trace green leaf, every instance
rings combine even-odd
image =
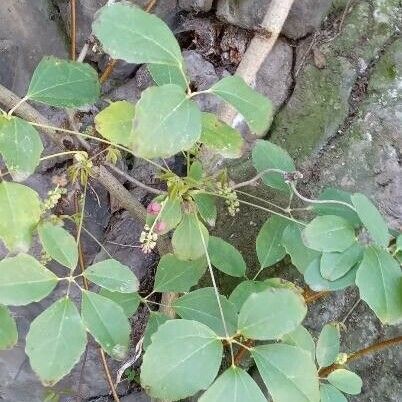
[[[284,230],[288,224],[288,221],[284,219],[274,215],[267,220],[261,228],[256,239],[256,248],[258,259],[260,263],[261,269],[271,266],[283,259],[286,255],[286,251],[282,244],[282,236]]]
[[[330,281],[334,281],[342,277],[354,266],[361,260],[363,253],[363,247],[359,243],[355,243],[344,251],[340,253],[339,252],[323,253],[321,259],[320,266],[320,270],[322,277]]]
[[[4,117],[0,116],[0,152],[10,174],[15,181],[22,181],[32,174],[40,162],[40,158],[43,148],[41,139],[36,129],[28,123],[21,119],[14,117],[8,119]]]
[[[286,344],[296,346],[310,353],[314,361],[315,355],[315,343],[309,331],[304,327],[300,325],[293,331],[287,334],[282,337],[281,341]]]
[[[193,146],[199,139],[201,134],[201,113],[198,107],[192,100],[187,97],[185,92],[177,85],[170,84],[159,87],[151,87],[143,91],[141,98],[136,105],[136,110],[133,125],[133,140],[132,149],[135,155],[140,157],[149,159],[170,157],[181,151],[187,150]]]
[[[296,223],[290,222],[284,230],[282,237],[282,243],[288,255],[290,255],[292,263],[298,270],[303,275],[307,268],[313,260],[320,256],[320,253],[305,246],[302,237],[302,227]]]
[[[44,222],[39,225],[38,230],[39,237],[43,247],[47,254],[62,265],[71,269],[72,270],[76,267],[78,260],[78,250],[75,238],[67,231],[63,227],[55,225],[49,222]]]
[[[270,287],[270,284],[266,282],[258,281],[247,280],[240,283],[233,291],[229,297],[229,301],[235,305],[237,311],[240,311],[244,303],[249,297],[251,294],[260,292],[265,290]]]
[[[306,246],[314,250],[325,252],[342,252],[356,242],[356,236],[353,228],[349,223],[349,222],[342,218],[334,215],[326,215],[324,216],[319,216],[313,219],[305,228],[302,233],[302,238]]]
[[[358,265],[355,266],[346,274],[342,277],[334,281],[330,281],[322,277],[320,270],[320,259],[319,257],[314,260],[309,265],[304,273],[304,279],[307,285],[313,290],[317,292],[320,291],[334,291],[344,289],[349,286],[354,285],[357,271]]]
[[[193,395],[197,392],[208,388],[218,373],[221,362],[223,349],[222,344],[215,333],[205,325],[195,321],[181,320],[170,320],[160,326],[158,330],[152,337],[152,342],[148,347],[144,355],[141,370],[141,385],[151,397],[172,400],[179,400]]]
[[[320,334],[317,342],[316,355],[317,362],[320,367],[327,367],[334,363],[339,353],[340,345],[340,329],[338,323],[331,323],[325,325],[322,330]]]
[[[111,104],[95,116],[95,128],[102,136],[113,143],[122,145],[131,148],[134,140],[133,135],[133,121],[135,113],[135,107],[132,103],[125,101],[118,101]]]
[[[209,90],[209,92],[213,93],[232,105],[244,118],[253,133],[260,135],[265,134],[271,124],[273,117],[273,107],[271,101],[267,98],[248,86],[242,78],[238,76],[230,76],[222,79],[212,86]]]
[[[226,336],[219,307],[214,290],[213,288],[201,288],[203,289],[198,289],[182,296],[173,302],[173,308],[180,317],[185,319],[198,321],[206,325],[220,336]],[[237,313],[234,305],[227,300],[224,296],[220,295],[220,302],[225,320],[229,337],[235,334],[237,329]]]
[[[168,197],[161,195],[153,199],[152,203],[153,202],[160,203],[158,204],[164,203],[164,207],[159,217],[159,222],[163,222],[165,226],[164,228],[157,231],[158,235],[162,235],[167,233],[178,225],[182,219],[181,201],[177,198]],[[158,214],[154,215],[148,213],[146,219],[146,223],[151,227],[155,220]]]
[[[160,260],[156,272],[154,286],[154,291],[161,292],[187,292],[192,286],[196,285],[205,272],[207,265],[205,258],[201,258],[193,261],[185,261],[178,259],[174,254],[164,254]]]
[[[187,78],[184,76],[183,71],[184,69],[178,65],[173,65],[149,64],[148,69],[155,83],[159,86],[170,84],[174,84],[180,87],[184,90],[186,90],[188,85]]]
[[[118,304],[111,300],[98,294],[86,291],[83,291],[82,296],[81,315],[87,329],[104,350],[113,358],[117,360],[121,360],[125,358],[128,350],[130,337],[130,324],[122,308]]]
[[[329,374],[327,378],[330,384],[331,384],[337,388],[341,391],[348,394],[355,395],[360,394],[362,386],[362,381],[360,377],[355,373],[345,369],[337,369]]]
[[[356,277],[356,284],[359,289],[361,299],[364,300],[384,324],[396,324],[402,321],[402,273],[398,263],[386,250],[378,247],[368,247],[365,252],[363,259],[358,269]]]
[[[287,152],[278,146],[266,140],[257,140],[252,151],[252,157],[253,165],[259,174],[269,169],[277,169],[286,172],[294,172],[296,168],[292,159]],[[263,175],[262,179],[265,185],[285,192],[289,192],[289,186],[285,181],[282,173],[272,172],[268,172]]]
[[[401,234],[397,237],[396,242],[396,251],[402,251],[402,234]]]
[[[64,60],[52,56],[48,56],[43,58],[35,70],[32,77],[26,97],[31,100],[44,103],[51,106],[73,108],[93,104],[97,101],[100,95],[100,86],[96,70],[89,65],[84,63]]]
[[[17,327],[15,321],[7,307],[0,305],[0,350],[10,349],[16,344],[18,340],[18,336]]]
[[[25,305],[42,300],[46,296],[51,293],[56,286],[58,282],[57,276],[43,266],[34,258],[25,254],[20,254],[15,257],[7,258],[0,261],[0,303],[7,305],[11,305],[18,306]]]
[[[0,236],[4,242],[9,251],[14,252],[20,251],[25,252],[29,250],[31,242],[33,230],[40,219],[41,212],[40,205],[40,201],[37,193],[28,187],[17,183],[3,181],[0,184]]]
[[[343,218],[350,222],[354,227],[359,227],[361,223],[360,219],[355,211],[352,209],[353,207],[351,199],[351,194],[347,192],[334,188],[328,187],[321,193],[318,199],[328,201],[330,200],[341,201],[351,205],[352,208],[338,204],[334,203],[321,203],[313,204],[313,208],[315,212],[319,215],[335,215]]]
[[[363,224],[367,229],[374,242],[380,246],[387,247],[389,242],[390,238],[387,225],[384,219],[378,210],[364,194],[356,193],[351,196],[353,205],[355,206],[358,215]]]
[[[106,289],[102,289],[99,293],[100,295],[109,299],[113,301],[121,307],[127,317],[131,317],[137,310],[141,300],[140,296],[136,292],[132,293],[127,293],[113,292]]]
[[[172,241],[172,245],[175,255],[182,260],[195,260],[205,255],[205,248],[207,247],[209,239],[209,233],[205,226],[200,222],[195,214],[184,214],[182,221],[177,227],[173,234]],[[205,247],[204,248],[203,239],[205,243]]]
[[[219,237],[211,236],[209,240],[208,247],[208,251],[211,261],[212,265],[219,270],[229,275],[237,277],[244,277],[246,270],[246,264],[240,252],[234,247],[230,244]]]
[[[321,402],[348,402],[345,396],[339,391],[336,388],[329,384],[321,384],[320,386],[320,390]]]
[[[85,349],[87,341],[86,333],[77,308],[73,302],[65,296],[53,304],[39,315],[32,323],[26,339],[26,352],[30,359],[30,363],[33,369],[40,378],[43,384],[47,386],[51,386],[55,384],[62,378],[69,373],[78,362]]]
[[[240,133],[225,123],[219,120],[215,114],[211,113],[202,113],[202,130],[200,142],[207,146],[210,149],[225,158],[232,159],[241,157],[244,144],[244,141]]]
[[[182,66],[183,61],[182,58],[180,48],[173,34],[167,25],[157,17],[144,11],[137,7],[126,3],[117,3],[108,5],[99,10],[92,27],[94,33],[100,41],[104,50],[114,58],[122,59],[130,63],[142,64],[146,63],[161,64],[173,66]]]
[[[83,274],[86,279],[108,290],[123,293],[132,293],[138,291],[139,285],[138,280],[132,271],[128,267],[113,259],[108,259],[92,265],[85,269]]]
[[[159,326],[160,326],[170,319],[169,317],[164,314],[159,312],[151,311],[149,317],[144,333],[143,345],[143,349],[146,350],[151,343],[151,338],[154,333],[158,330]]]
[[[198,211],[203,220],[209,225],[213,227],[214,226],[217,218],[217,209],[215,203],[215,198],[209,194],[205,194],[199,193],[201,194],[194,194],[192,197],[194,201],[197,206]]]
[[[297,347],[283,344],[273,344],[258,346],[253,349],[252,354],[260,374],[270,393],[275,402],[320,402],[318,374],[314,363],[309,353]]]
[[[232,366],[219,376],[209,389],[199,398],[199,402],[264,402],[266,399],[256,383],[248,373],[239,367]]]
[[[204,176],[204,170],[201,162],[197,160],[196,160],[192,162],[190,167],[188,176],[194,180],[198,182],[199,181],[201,181]]]
[[[304,301],[303,297],[291,290],[283,288],[270,288],[261,292],[252,294],[245,302],[240,310],[238,324],[239,332],[244,336],[248,338],[260,340],[272,340],[280,338],[296,329],[302,322],[307,312],[307,308]]]

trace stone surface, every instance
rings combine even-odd
[[[60,57],[67,57],[66,43],[55,19],[55,14],[48,1],[10,0],[2,0],[0,10],[0,83],[4,85],[20,96],[25,96],[33,71],[44,55],[52,55]]]
[[[293,39],[297,39],[302,37],[313,31],[320,26],[321,22],[330,9],[332,0],[300,0],[295,1],[283,28],[282,33],[286,36]],[[217,7],[217,17],[225,21],[248,29],[257,29],[261,24],[272,0],[251,0],[247,1],[229,0],[219,0]]]
[[[213,0],[179,0],[179,7],[187,11],[199,11],[206,12],[211,10],[213,4]]]

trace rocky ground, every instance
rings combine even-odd
[[[288,18],[279,41],[259,72],[256,84],[258,90],[272,99],[277,112],[269,135],[270,139],[288,150],[304,174],[303,192],[314,196],[325,186],[334,185],[350,191],[362,191],[373,199],[395,229],[402,230],[402,36],[402,4],[400,0],[297,0]],[[180,40],[193,87],[201,91],[226,75],[234,72],[253,34],[258,28],[270,0],[158,0],[154,12],[166,20]],[[2,0],[0,7],[0,83],[20,95],[24,95],[33,70],[44,54],[68,58],[69,0]],[[24,352],[24,338],[30,322],[51,300],[15,310],[21,336],[18,346],[10,351],[0,353],[0,400],[7,402],[38,402],[55,393],[63,401],[73,401],[79,387],[83,400],[109,402],[108,391],[95,346],[89,348],[80,388],[81,364],[53,390],[44,389],[30,368]],[[88,193],[85,226],[115,258],[132,267],[145,289],[151,286],[156,257],[146,257],[132,246],[137,240],[142,227],[123,212],[101,187],[94,187]],[[344,320],[343,351],[354,351],[380,340],[401,335],[402,329],[395,327],[383,327],[362,301],[351,311],[359,297],[355,289],[344,292],[338,292],[312,306],[306,324],[313,332],[319,332],[323,324],[332,320]],[[364,381],[363,394],[348,399],[354,402],[402,402],[402,348],[398,347],[363,359],[354,364]],[[112,100],[127,99],[136,101],[151,81],[145,68],[120,61],[103,89],[103,98]],[[267,215],[246,209],[235,221],[223,215],[218,230],[244,253],[251,271],[256,267],[254,245],[244,241],[245,231],[254,235]],[[77,42],[80,50],[90,34],[93,15],[107,0],[77,0],[78,35]],[[47,166],[29,179],[29,184],[44,195],[51,186],[51,177],[63,171],[63,163]],[[129,158],[120,167],[148,184],[153,180],[153,169]],[[123,402],[140,402],[149,400],[136,386],[125,381],[119,390]],[[247,154],[242,160],[230,166],[231,175],[238,180],[254,175]],[[98,245],[84,234],[83,239],[87,262],[104,258]],[[106,68],[108,57],[91,49],[86,59],[101,71]],[[42,107],[41,111],[56,124],[67,124],[65,113]],[[140,336],[147,312],[140,311],[133,320],[134,337]],[[292,267],[286,262],[275,269],[274,274],[298,279]],[[145,202],[150,198],[143,190],[125,183],[135,197]],[[206,96],[199,101],[204,110],[215,111],[217,102]],[[235,284],[219,277],[221,288],[227,291]],[[96,108],[83,112],[83,122],[90,121]],[[64,211],[73,213],[73,200],[67,200]],[[129,0],[141,6],[146,5],[146,0]],[[259,195],[276,197],[267,191]]]

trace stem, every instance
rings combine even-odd
[[[269,173],[275,173],[282,174],[287,173],[284,171],[279,169],[269,168],[271,169],[267,169],[259,173],[254,177],[246,181],[238,183],[230,187],[233,189],[235,189],[254,184],[254,183],[260,179],[265,175]]]
[[[253,195],[249,193],[238,190],[236,190],[236,193],[247,196],[249,197],[260,201],[279,209],[280,210],[286,213],[288,211],[287,209],[275,204],[275,203],[269,201],[257,196]]]
[[[73,155],[81,151],[64,151],[66,152],[61,152],[45,156],[45,157],[40,158],[40,161],[42,161],[53,158],[66,155]]]
[[[71,32],[70,30],[71,38],[71,43],[70,56],[73,61],[76,59],[76,0],[70,0],[70,4],[71,22]]]
[[[156,194],[157,195],[166,194],[166,192],[161,190],[150,187],[147,185],[141,182],[129,175],[125,172],[113,165],[106,162],[105,166],[106,166],[111,170],[123,177],[128,181],[129,181],[137,186],[142,188],[150,193]]]
[[[109,370],[104,352],[102,348],[99,348],[99,351],[101,358],[102,363],[105,370],[106,377],[108,382],[115,402],[120,402],[119,396],[117,394],[111,375]]]
[[[17,109],[24,103],[28,100],[28,97],[26,96],[22,98],[9,110],[8,114],[8,118],[9,116],[10,118],[15,111]]]
[[[324,200],[310,199],[300,194],[296,188],[295,183],[291,182],[290,181],[290,186],[295,195],[300,199],[308,203],[317,204],[335,204],[345,206],[349,208],[356,213],[356,209],[351,205],[345,202],[336,200]]]
[[[198,227],[206,257],[209,271],[214,290],[223,325],[226,338],[229,339],[229,335],[220,299],[220,297],[216,282],[211,263],[210,258],[205,240],[201,228],[199,220],[197,219]],[[233,348],[231,341],[229,341],[229,345],[230,349],[232,364],[234,367],[235,363]]]

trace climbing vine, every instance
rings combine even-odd
[[[295,284],[280,278],[259,280],[260,275],[288,255],[310,289],[317,292],[334,291],[357,285],[361,297],[384,324],[395,325],[402,320],[402,236],[389,228],[378,210],[364,194],[351,194],[332,188],[325,189],[317,199],[309,199],[299,192],[297,185],[302,176],[287,152],[269,141],[257,139],[252,148],[252,160],[257,176],[241,183],[235,183],[224,168],[210,173],[202,163],[201,153],[206,150],[230,160],[241,157],[245,144],[240,132],[220,121],[215,114],[201,112],[194,100],[201,94],[216,96],[236,110],[256,136],[264,135],[272,122],[272,103],[236,76],[225,77],[208,90],[192,92],[178,43],[170,30],[161,20],[131,5],[119,3],[105,6],[97,15],[92,29],[104,50],[114,58],[137,64],[146,63],[156,85],[145,90],[137,104],[126,101],[112,102],[95,116],[94,131],[77,132],[15,117],[26,101],[34,101],[61,108],[77,108],[96,103],[101,93],[96,71],[88,64],[45,57],[37,67],[25,96],[8,111],[0,114],[0,152],[7,168],[0,184],[0,236],[9,253],[0,263],[0,349],[13,348],[18,338],[16,323],[7,306],[22,306],[45,299],[59,286],[65,294],[33,320],[26,339],[26,350],[31,366],[45,385],[52,386],[69,373],[84,353],[89,333],[111,358],[124,361],[130,348],[130,318],[142,302],[151,312],[142,342],[141,385],[151,397],[177,401],[202,391],[199,401],[266,401],[264,395],[243,364],[243,356],[250,355],[275,402],[336,402],[360,393],[363,380],[346,366],[357,354],[340,353],[341,324],[325,324],[316,342],[302,323],[307,313],[308,296]],[[154,289],[150,294],[139,293],[139,282],[131,270],[111,257],[87,267],[80,260],[80,237],[83,230],[86,191],[90,181],[98,177],[100,165],[115,169],[114,164],[125,153],[146,160],[158,168],[158,177],[166,190],[154,189],[137,182],[156,196],[147,206],[143,230],[138,241],[144,253],[152,253],[171,234],[170,251],[161,256],[156,271]],[[226,240],[211,234],[219,213],[235,219],[245,204],[267,212],[267,218],[255,240],[259,271],[249,279],[247,266],[240,252]],[[44,160],[59,156],[73,156],[67,178],[58,178],[45,200],[23,183]],[[103,150],[79,149],[44,156],[40,129],[69,133],[83,139],[85,144],[102,143]],[[83,190],[75,216],[55,215],[55,208],[66,192],[67,182],[77,183]],[[238,189],[261,183],[289,198],[287,206],[277,205],[270,200],[250,195]],[[239,284],[227,298],[219,292],[215,271],[238,278]],[[172,318],[153,308],[161,304],[154,296],[166,292],[181,293],[167,307],[179,318]],[[161,160],[183,154],[187,169],[183,176],[173,173]],[[42,254],[34,257],[29,254],[34,237],[41,243]],[[52,260],[64,267],[64,273],[57,275],[47,266]],[[75,223],[78,235],[74,237],[64,227],[66,221]],[[196,287],[203,275],[209,276],[210,287]],[[73,297],[72,288],[80,290],[80,301]],[[293,207],[295,198],[306,205]],[[244,233],[244,242],[255,241]]]

